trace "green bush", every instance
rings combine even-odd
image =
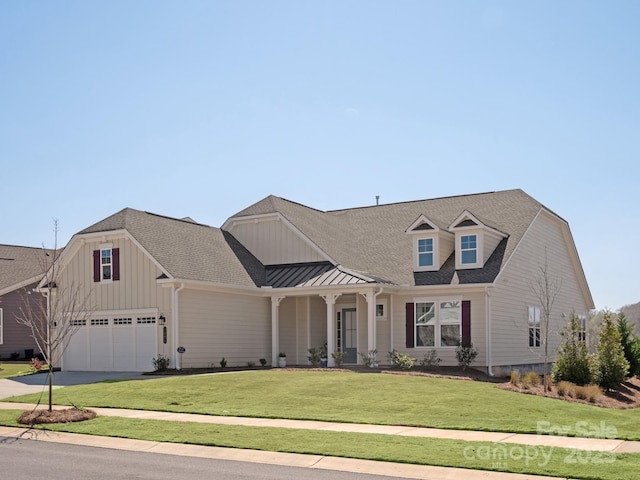
[[[561,333],[563,340],[552,368],[552,377],[555,382],[567,381],[579,385],[586,385],[592,382],[592,362],[586,345],[582,337],[582,331],[579,319],[574,313],[572,313],[567,324]]]
[[[633,334],[633,326],[628,321],[624,313],[622,312],[618,314],[617,324],[616,327],[620,335],[623,348],[624,355],[629,364],[628,376],[640,375],[640,338],[639,338]]]
[[[620,335],[612,319],[613,314],[607,311],[603,316],[603,321],[600,329],[599,338],[595,363],[594,376],[595,382],[604,389],[610,390],[621,384],[627,377],[629,369],[629,363],[625,357]]]
[[[420,362],[420,364],[423,369],[427,369],[431,367],[437,367],[440,365],[441,359],[435,350],[432,350],[424,354],[423,358]]]
[[[312,366],[317,367],[320,365],[321,361],[321,354],[320,350],[314,347],[308,349],[308,359]]]
[[[161,354],[157,355],[159,356],[153,358],[152,360],[155,371],[163,371],[168,369],[170,364],[170,358]]]
[[[456,356],[459,366],[464,370],[474,362],[479,352],[471,343],[467,346],[463,345],[460,341],[456,349]]]
[[[347,353],[343,351],[337,351],[331,354],[334,361],[336,367],[341,367],[347,355]]]
[[[406,354],[403,354],[399,352],[395,352],[395,363],[400,369],[405,370],[409,370],[414,367],[415,363],[416,363],[416,359]]]

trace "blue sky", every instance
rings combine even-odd
[[[637,207],[640,176],[640,3],[633,1],[494,2],[448,1],[108,1],[0,1],[0,164],[4,200],[0,204],[0,243],[36,246],[53,244],[52,219],[59,219],[59,244],[65,244],[76,232],[127,206],[219,226],[230,216],[271,193],[324,211],[374,204],[376,195],[385,203],[515,188],[521,188],[569,222],[597,307],[614,309],[639,301],[640,227]]]

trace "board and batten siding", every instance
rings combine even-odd
[[[80,298],[88,298],[93,311],[107,311],[149,309],[157,309],[167,315],[170,310],[170,304],[165,303],[169,297],[164,294],[156,279],[163,273],[149,257],[149,256],[134,243],[126,237],[120,237],[116,239],[108,239],[104,242],[87,242],[80,247],[66,264],[60,275],[59,283],[66,288],[79,288]],[[120,280],[105,282],[93,282],[93,251],[99,249],[102,244],[110,244],[114,249],[119,247]]]
[[[271,298],[191,289],[185,289],[179,293],[179,342],[186,350],[182,358],[182,367],[187,368],[218,366],[223,356],[227,361],[229,366],[246,366],[249,361],[259,365],[259,358],[271,359]]]
[[[455,347],[422,347],[406,348],[406,304],[415,302],[415,298],[425,298],[444,299],[452,297],[460,297],[464,300],[470,301],[470,318],[471,342],[479,353],[471,367],[481,368],[486,366],[486,305],[484,292],[461,293],[456,291],[446,292],[441,291],[432,294],[421,292],[414,295],[396,295],[393,299],[393,311],[389,311],[393,318],[393,349],[399,352],[416,358],[419,363],[430,351],[435,349],[441,360],[440,366],[457,366]],[[378,358],[382,361],[387,353],[378,351]]]
[[[572,311],[580,315],[589,315],[589,302],[580,286],[579,277],[582,273],[576,270],[575,264],[572,260],[574,253],[567,226],[550,214],[542,211],[523,238],[504,269],[497,279],[491,297],[492,325],[492,362],[494,366],[510,366],[542,363],[544,356],[544,346],[529,348],[528,325],[528,306],[540,306],[540,302],[533,289],[535,282],[542,277],[541,268],[544,264],[546,250],[549,278],[560,282],[560,289],[552,309],[551,322],[549,333],[549,352],[551,359],[555,358],[555,354],[561,342],[560,334]]]
[[[314,249],[295,232],[281,221],[274,219],[262,220],[255,222],[237,223],[229,228],[229,232],[239,241],[257,258],[265,265],[273,265],[295,263],[322,261],[327,259]]]

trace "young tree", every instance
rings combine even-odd
[[[54,219],[54,246],[52,250],[46,250],[43,245],[40,263],[42,278],[36,291],[45,296],[46,302],[31,302],[26,295],[34,293],[28,291],[23,298],[16,320],[30,329],[32,337],[48,365],[49,411],[52,411],[52,392],[54,368],[58,364],[72,337],[82,325],[86,323],[92,309],[89,302],[89,295],[82,296],[82,289],[73,285],[60,285],[59,259],[62,252],[57,248],[58,222]]]
[[[629,362],[629,369],[628,376],[634,376],[640,374],[640,338],[639,338],[633,334],[633,325],[629,323],[624,312],[619,312],[616,326],[621,338],[621,342],[626,360]]]
[[[540,305],[541,320],[541,336],[540,340],[544,348],[543,355],[543,373],[546,378],[548,373],[549,355],[550,322],[554,305],[561,288],[561,281],[556,277],[552,277],[548,264],[548,257],[546,248],[545,247],[544,264],[540,265],[538,275],[532,282],[531,288],[537,299]],[[544,385],[544,391],[547,392],[547,383],[545,380]]]
[[[590,355],[586,344],[583,338],[583,331],[578,316],[572,312],[568,323],[561,333],[563,341],[552,369],[553,378],[555,382],[564,381],[568,381],[580,385],[586,385],[590,383],[592,378]]]
[[[594,377],[597,384],[605,389],[610,390],[623,382],[627,375],[629,368],[629,363],[625,358],[620,335],[613,321],[613,314],[610,312],[606,312],[603,317],[602,325],[600,330],[595,365]]]

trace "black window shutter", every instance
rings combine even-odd
[[[93,281],[96,282],[100,282],[101,278],[100,257],[100,250],[94,250],[93,253]]]
[[[120,273],[119,252],[119,248],[115,248],[113,249],[112,250],[112,269],[113,271],[112,278],[115,282],[116,281],[120,280]]]
[[[471,346],[471,340],[470,323],[471,319],[470,314],[470,301],[466,300],[462,302],[462,344],[465,348]]]
[[[415,312],[414,303],[406,303],[406,348],[414,348],[415,344]]]

